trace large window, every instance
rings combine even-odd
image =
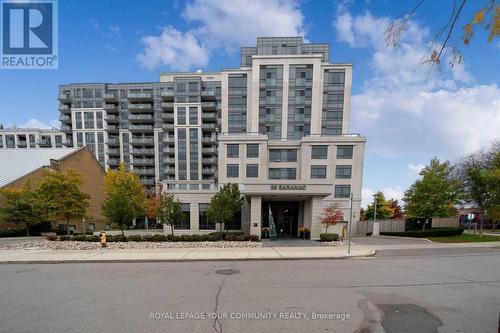
[[[214,230],[215,228],[215,223],[211,222],[208,221],[207,215],[207,211],[210,205],[211,204],[205,203],[200,203],[199,206],[199,229],[202,230]]]
[[[326,179],[327,166],[317,165],[312,165],[311,168],[311,179]]]
[[[328,146],[321,145],[323,146],[312,146],[311,151],[311,158],[314,159],[327,159],[328,151]]]
[[[35,136],[34,134],[30,134],[29,137],[29,142],[30,148],[36,148],[36,143]],[[60,135],[56,135],[58,136],[55,136],[56,146],[57,147],[62,147],[62,137]],[[58,139],[59,137],[60,145],[58,145],[58,144]]]
[[[348,165],[340,165],[336,166],[336,178],[341,179],[350,179],[352,176],[352,166]]]
[[[294,168],[270,168],[269,171],[269,179],[296,179],[296,169]]]
[[[353,155],[353,146],[351,145],[340,145],[338,146],[337,147],[337,156],[336,154],[337,159],[352,159]]]
[[[82,113],[80,112],[79,112],[75,113],[75,115],[76,129],[82,129]]]
[[[103,127],[103,116],[102,112],[96,112],[96,124],[98,129],[102,129]]]
[[[335,185],[335,189],[334,196],[336,198],[349,198],[350,196],[350,185]]]
[[[177,121],[178,125],[185,125],[186,123],[186,108],[184,107],[178,107],[177,110]]]
[[[189,124],[192,125],[197,125],[198,123],[198,108],[196,107],[189,107]]]
[[[257,144],[247,144],[246,147],[246,157],[249,158],[255,158],[259,157],[259,145]]]
[[[239,145],[237,144],[228,144],[227,147],[227,157],[230,158],[238,158],[239,156]]]
[[[178,131],[178,174],[179,172],[178,179],[181,180],[186,180],[187,178],[187,151],[186,128],[179,128]]]
[[[227,177],[230,178],[235,178],[239,177],[239,165],[237,164],[228,164],[227,167]]]
[[[269,160],[272,162],[296,162],[297,160],[297,150],[293,149],[271,149],[269,152]]]
[[[63,146],[62,141],[62,136],[60,135],[56,135],[55,138],[55,144],[57,148],[59,148]],[[30,147],[33,140],[33,149],[35,146],[35,140],[34,136],[30,135]]]
[[[246,167],[246,177],[251,178],[258,178],[258,164],[247,164]]]
[[[83,134],[82,132],[78,132],[76,135],[77,139],[76,137],[77,144],[77,147],[83,147]]]
[[[3,148],[3,135],[0,135],[0,148]]]
[[[184,217],[182,220],[178,220],[174,222],[174,229],[185,230],[189,230],[190,228],[190,204],[188,203],[181,203],[181,209],[183,213]]]
[[[94,129],[94,113],[92,112],[84,112],[84,117],[85,129]]]

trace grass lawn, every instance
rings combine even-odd
[[[485,242],[500,241],[500,236],[483,235],[482,237],[479,237],[479,235],[469,234],[463,234],[454,236],[434,237],[428,237],[426,238],[434,242],[449,243],[456,243],[477,242]]]

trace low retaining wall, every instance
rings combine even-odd
[[[388,219],[386,220],[377,220],[380,226],[380,232],[405,232],[405,223],[404,219]],[[432,218],[432,228],[445,227],[459,227],[459,220],[458,215],[457,217],[437,218]],[[355,234],[360,236],[365,235],[373,232],[373,220],[369,220],[367,221],[359,221],[357,225],[357,229]]]

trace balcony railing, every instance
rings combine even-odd
[[[114,132],[119,130],[117,129],[119,129],[117,125],[109,125],[109,123],[106,127],[107,131]]]
[[[70,94],[65,93],[61,93],[60,95],[59,93],[58,100],[61,101],[62,103],[66,103],[70,102]]]
[[[214,175],[215,173],[215,169],[209,168],[203,168],[202,170],[202,174],[207,175]]]
[[[214,164],[218,161],[214,158],[202,158],[202,164]]]
[[[174,128],[174,124],[172,123],[164,123],[163,125],[162,123],[162,128],[168,130],[173,130]]]
[[[154,149],[132,149],[131,153],[134,155],[154,155]]]
[[[62,104],[60,105],[59,106],[59,110],[63,112],[67,112],[70,111],[70,107],[71,106]]]
[[[154,145],[154,139],[152,138],[132,138],[131,143],[133,145]]]
[[[115,146],[120,144],[119,140],[117,137],[116,139],[114,138],[112,139],[108,139],[107,144],[110,145]]]
[[[202,129],[207,130],[214,130],[216,129],[216,125],[214,124],[202,124]]]
[[[18,141],[17,143],[17,147],[20,148],[26,148],[27,146],[27,142],[25,141]]]
[[[163,153],[168,154],[175,154],[175,148],[173,147],[165,147],[162,149]]]
[[[174,175],[175,173],[175,168],[164,168],[164,174],[170,175]]]
[[[111,166],[118,166],[120,163],[120,159],[109,159],[108,161],[108,165]]]
[[[174,114],[172,113],[163,113],[161,116],[161,117],[163,120],[167,120],[168,122],[168,120],[173,121],[174,119]]]
[[[70,132],[72,131],[72,127],[67,125],[62,125],[61,128],[60,128],[62,132]]]
[[[155,180],[153,179],[141,179],[141,183],[144,185],[149,186],[154,186],[155,184]]]
[[[154,159],[150,158],[151,159],[138,159],[134,158],[132,162],[133,165],[138,166],[154,166]]]
[[[173,157],[168,157],[168,156],[163,158],[163,162],[164,164],[173,165],[175,164],[175,158]]]
[[[161,94],[161,96],[163,100],[167,100],[170,101],[174,99],[174,91],[162,91]]]
[[[128,93],[127,97],[128,97],[129,100],[134,101],[152,101],[152,94],[150,93]]]
[[[138,104],[129,104],[128,107],[129,110],[135,112],[151,112],[152,110],[152,105],[147,103],[140,103]]]
[[[203,102],[201,103],[202,109],[207,110],[215,110],[216,105],[215,102]]]
[[[103,95],[103,99],[107,102],[116,102],[117,100],[117,96],[113,93],[106,93]]]
[[[71,123],[72,119],[71,120],[71,116],[62,114],[59,118],[59,120],[63,123]]]
[[[107,113],[113,113],[118,111],[117,106],[113,104],[105,104],[104,103],[103,108]]]
[[[202,143],[214,143],[216,142],[216,138],[214,137],[207,137],[203,136],[202,139]]]
[[[202,92],[201,90],[201,95],[202,99],[207,100],[214,100],[215,98],[215,91],[211,90],[203,90]]]
[[[130,125],[129,128],[130,131],[139,132],[152,132],[154,128],[152,125]]]
[[[160,108],[167,110],[172,110],[173,112],[174,107],[174,103],[172,102],[161,102],[160,106],[162,107]]]
[[[210,147],[208,148],[202,148],[202,153],[207,154],[215,154],[217,151],[215,147]]]
[[[140,175],[155,175],[155,170],[153,169],[133,169],[133,171]]]
[[[164,136],[163,140],[161,140],[165,143],[175,143],[175,137],[171,136]]]
[[[113,115],[107,114],[105,118],[105,120],[109,123],[115,123],[119,121],[119,117],[115,115]]]
[[[108,149],[108,155],[112,155],[116,156],[117,154],[119,157],[120,153],[120,149]]]
[[[145,114],[140,115],[130,114],[128,118],[130,122],[153,122],[154,120],[154,119],[153,115]]]
[[[211,112],[212,113],[202,113],[202,120],[209,121],[215,121],[216,119],[216,114]]]

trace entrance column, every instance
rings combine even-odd
[[[262,200],[261,196],[252,196],[250,202],[250,234],[253,235],[257,235],[260,239],[261,233],[261,228]]]

